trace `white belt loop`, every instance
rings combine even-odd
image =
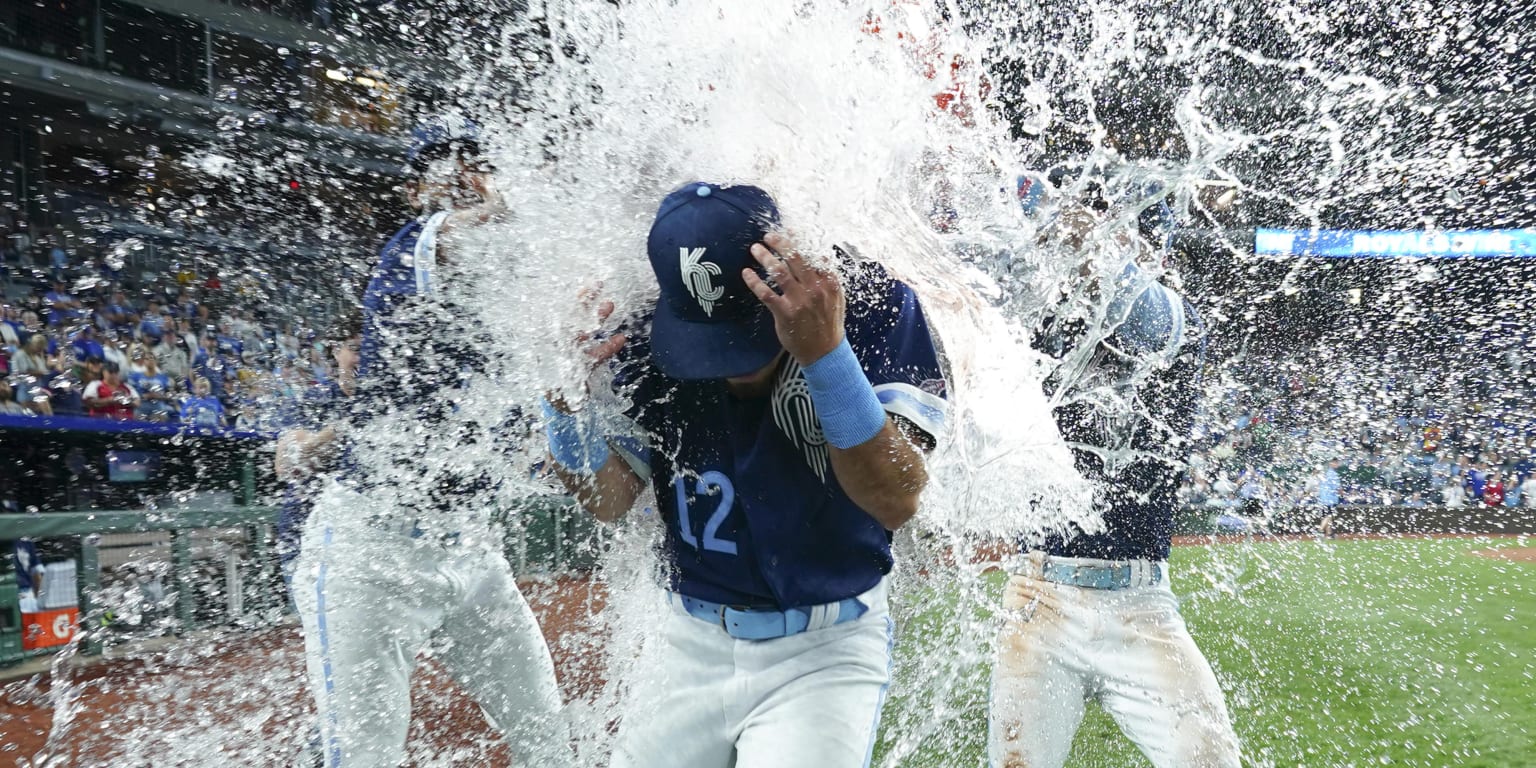
[[[815,631],[833,625],[836,621],[839,611],[839,605],[835,604],[825,604],[812,606],[809,610],[809,615],[807,631]]]
[[[888,600],[888,576],[883,576],[875,586],[854,598],[864,606],[867,612],[872,612],[877,609],[886,609]],[[840,615],[840,606],[833,603],[833,607],[837,609],[833,618],[834,622]]]
[[[1049,558],[1046,553],[1040,550],[1032,550],[1027,554],[1024,564],[1024,571],[1023,575],[1038,580],[1044,578],[1045,566],[1046,562]]]

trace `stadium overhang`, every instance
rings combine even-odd
[[[140,81],[7,48],[0,48],[0,83],[82,103],[86,113],[103,118],[132,121],[164,132],[210,141],[217,139],[220,121],[234,120],[251,134],[263,135],[291,150],[296,142],[311,159],[331,165],[354,167],[387,175],[399,175],[406,145],[403,139],[301,121],[277,121],[255,110]]]
[[[430,63],[401,49],[371,44],[357,39],[343,39],[311,26],[277,16],[243,9],[215,0],[125,0],[141,7],[207,24],[211,28],[272,44],[307,50],[317,48],[343,61],[393,72],[402,75],[431,72],[433,68]]]

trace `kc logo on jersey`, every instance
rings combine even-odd
[[[829,452],[824,434],[814,409],[808,386],[802,374],[800,365],[791,358],[785,364],[776,381],[772,398],[772,413],[776,425],[804,455],[808,465],[824,483],[829,462]]]
[[[706,248],[680,248],[680,264],[683,280],[690,293],[700,304],[707,316],[711,316],[716,301],[723,297],[724,286],[717,286],[712,283],[712,277],[721,275],[721,268],[716,263],[700,260],[705,252]]]

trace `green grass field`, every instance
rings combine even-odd
[[[1536,766],[1536,564],[1473,556],[1470,550],[1519,546],[1517,540],[1403,539],[1379,541],[1274,542],[1176,548],[1171,559],[1174,591],[1184,599],[1182,609],[1194,637],[1212,663],[1227,698],[1247,764],[1262,766]],[[986,663],[967,639],[991,623],[974,624],[967,635],[932,640],[961,601],[950,595],[933,600],[920,615],[906,618],[898,646],[898,675],[886,713],[876,765],[955,767],[984,765]],[[1150,765],[1101,711],[1091,704],[1068,765],[1078,768],[1116,768]],[[915,696],[909,683],[931,659],[953,659],[952,687],[937,695]],[[1003,575],[987,576],[988,596],[996,599]]]

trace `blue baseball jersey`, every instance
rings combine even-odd
[[[431,284],[438,270],[435,250],[421,241],[436,234],[425,217],[407,224],[384,246],[362,300],[364,312],[356,397],[349,410],[356,425],[387,414],[404,414],[429,427],[424,439],[397,457],[388,472],[371,472],[359,463],[343,458],[343,473],[363,487],[386,483],[399,492],[403,504],[422,510],[468,509],[489,501],[470,497],[484,494],[495,486],[494,478],[483,472],[456,472],[439,468],[435,454],[466,448],[497,437],[478,426],[453,419],[454,398],[444,393],[467,386],[469,378],[486,370],[491,340],[476,316]]]
[[[225,410],[222,403],[215,397],[202,397],[192,396],[183,401],[180,411],[180,420],[184,423],[207,427],[224,427]]]
[[[629,414],[646,436],[648,450],[632,451],[627,458],[650,478],[665,527],[665,553],[671,564],[670,587],[684,595],[725,604],[778,608],[815,605],[855,596],[873,587],[892,567],[889,531],[847,497],[832,472],[828,449],[799,365],[786,355],[780,360],[770,394],[755,398],[737,398],[722,380],[681,381],[664,376],[653,364],[642,338],[629,346],[616,378],[634,404]],[[941,433],[947,415],[946,386],[930,329],[915,293],[874,264],[859,264],[847,281],[846,336],[883,407],[934,438]]]
[[[1193,427],[1203,355],[1200,320],[1192,305],[1167,286],[1141,278],[1133,265],[1120,275],[1109,313],[1113,324],[1096,343],[1113,352],[1095,357],[1099,381],[1126,381],[1135,367],[1147,374],[1133,391],[1122,391],[1136,414],[1130,419],[1100,412],[1092,403],[1071,398],[1052,412],[1064,439],[1072,446],[1076,467],[1095,487],[1095,505],[1106,528],[1098,533],[1049,536],[1040,546],[1051,555],[1113,560],[1139,559],[1162,560],[1168,556],[1177,505],[1176,494]],[[1073,339],[1057,330],[1037,335],[1037,346],[1059,356],[1074,343],[1090,343],[1089,339]],[[1131,452],[1138,458],[1113,468],[1102,459],[1104,452]],[[1048,388],[1064,386],[1059,382],[1047,381]],[[1023,542],[1024,548],[1033,548],[1035,542]]]
[[[365,317],[360,348],[359,377],[365,376],[372,370],[389,364],[388,356],[386,327],[398,304],[417,294],[412,261],[423,223],[416,219],[398,230],[382,249],[362,299]]]
[[[348,417],[348,399],[346,393],[334,381],[309,388],[298,397],[290,399],[279,414],[282,429],[318,430]],[[298,554],[300,535],[313,507],[313,498],[321,483],[321,476],[315,475],[302,479],[288,481],[284,489],[277,527],[277,541],[280,561],[286,573],[287,566]]]
[[[364,318],[358,373],[363,394],[379,407],[424,407],[443,402],[443,398],[421,396],[436,388],[458,388],[469,374],[484,369],[489,341],[472,314],[431,289],[436,265],[416,263],[419,240],[425,231],[424,220],[416,220],[401,228],[384,247],[363,297]],[[429,262],[435,255],[427,250],[422,257]]]

